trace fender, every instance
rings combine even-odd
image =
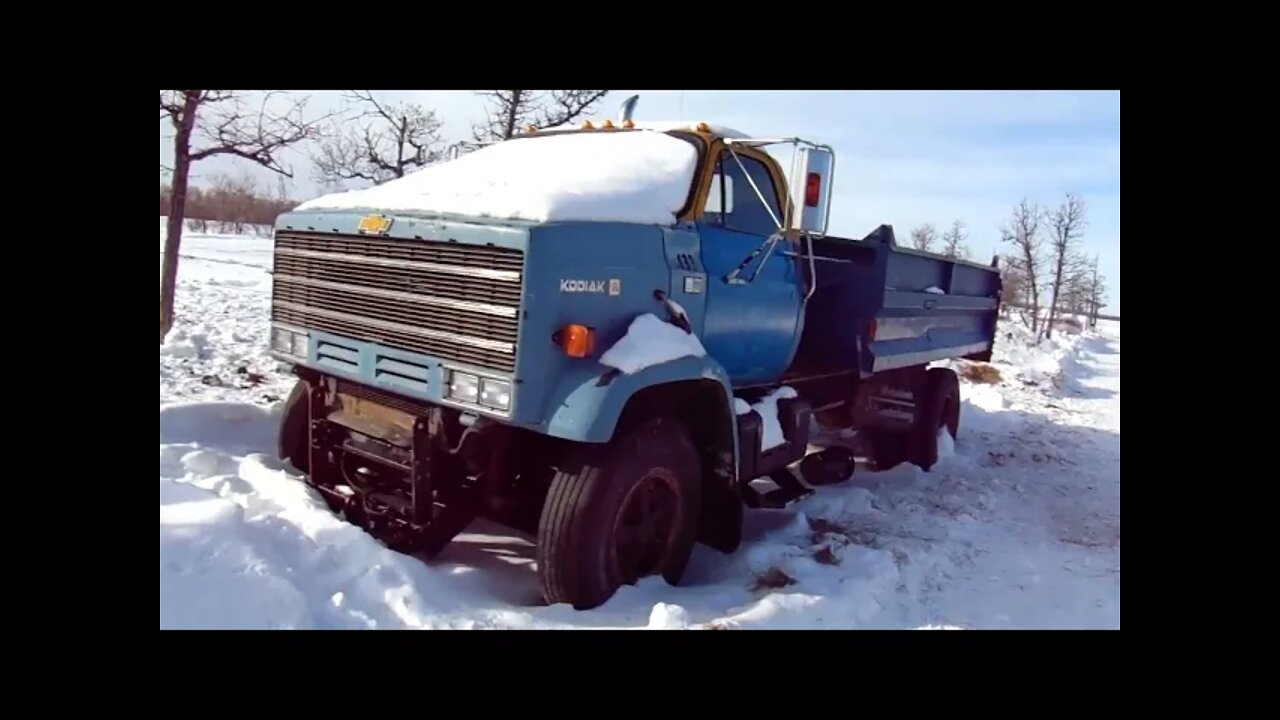
[[[712,358],[689,356],[646,368],[632,375],[623,374],[598,363],[584,365],[564,375],[552,395],[551,414],[546,430],[547,434],[569,440],[594,443],[605,443],[611,439],[617,423],[630,398],[640,390],[668,383],[692,380],[713,380],[721,387],[729,418],[734,427],[730,428],[735,476],[738,465],[736,417],[733,411],[733,396],[728,376],[723,367]]]

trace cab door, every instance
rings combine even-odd
[[[776,188],[767,166],[753,150],[737,149],[737,159],[727,150],[719,150],[706,204],[698,224],[702,259],[707,275],[707,300],[702,341],[709,354],[724,366],[735,385],[772,380],[782,375],[792,360],[802,325],[803,296],[796,259],[787,253],[792,249],[785,240],[749,259],[778,228],[773,218],[784,218]],[[736,283],[731,275],[741,267]],[[764,198],[763,204],[752,183]]]

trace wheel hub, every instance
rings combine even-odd
[[[611,558],[614,571],[623,584],[632,584],[641,578],[656,573],[665,561],[674,540],[679,510],[674,478],[656,472],[646,476],[632,488],[624,499],[614,525],[611,547]]]

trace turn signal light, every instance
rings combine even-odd
[[[809,207],[816,207],[818,204],[820,191],[821,177],[818,173],[809,173],[806,180],[805,195],[805,205]]]
[[[568,356],[578,358],[588,357],[594,350],[594,331],[585,325],[571,324],[562,328],[553,335],[553,341],[562,347]]]

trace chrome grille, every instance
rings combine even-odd
[[[524,254],[518,250],[435,241],[387,239],[284,231],[277,234],[275,244],[272,317],[277,321],[497,370],[513,371],[514,366]]]

